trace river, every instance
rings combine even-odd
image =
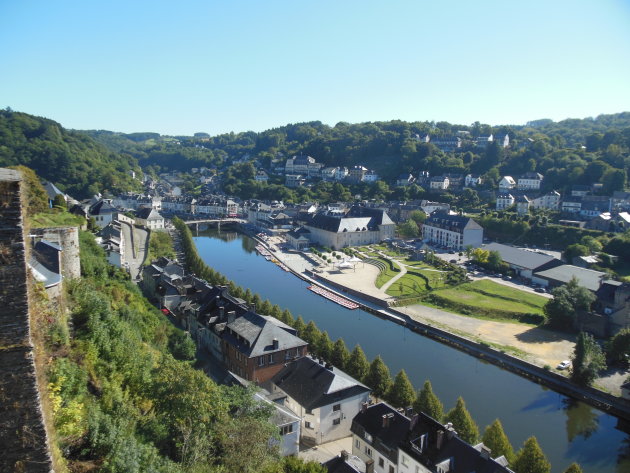
[[[457,397],[461,395],[481,431],[498,417],[516,451],[530,435],[535,435],[552,465],[552,472],[562,472],[571,462],[578,462],[585,472],[630,472],[630,435],[622,431],[618,419],[581,402],[576,401],[488,363],[410,331],[403,327],[360,310],[348,310],[308,291],[305,282],[264,259],[256,253],[254,240],[233,232],[207,231],[194,238],[199,254],[207,264],[241,286],[292,312],[295,317],[301,315],[306,322],[313,320],[321,331],[326,330],[333,341],[341,336],[350,350],[357,344],[361,345],[369,360],[380,354],[390,370],[392,377],[403,368],[417,389],[429,378],[446,411],[454,406]],[[630,425],[624,429],[630,433]]]

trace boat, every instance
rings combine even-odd
[[[319,286],[312,285],[307,287],[311,291],[348,309],[353,310],[359,308],[360,306],[354,302],[350,301],[350,300],[338,295]]]

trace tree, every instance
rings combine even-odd
[[[463,399],[461,396],[457,398],[456,406],[447,413],[445,417],[447,421],[452,423],[460,438],[473,445],[477,440],[479,436],[479,430],[476,424],[467,410]]]
[[[422,412],[428,415],[437,421],[441,422],[444,416],[443,406],[438,397],[433,393],[431,384],[429,380],[426,380],[422,388],[418,393],[415,401],[413,405],[415,412]]]
[[[589,385],[594,381],[600,371],[606,367],[605,357],[600,347],[591,335],[581,331],[577,339],[572,360],[572,379],[580,384]]]
[[[572,264],[574,258],[580,256],[586,256],[591,253],[588,247],[582,244],[573,244],[566,247],[563,254],[564,258],[567,262],[567,263]]]
[[[491,451],[493,458],[503,455],[511,463],[514,459],[514,453],[513,448],[508,438],[503,429],[501,422],[497,418],[491,425],[487,426],[482,437],[482,441]]]
[[[346,371],[352,376],[356,379],[363,382],[368,374],[370,366],[366,357],[360,345],[357,344],[354,348],[350,355],[350,357],[346,366]]]
[[[309,344],[313,352],[317,354],[318,342],[319,338],[321,337],[321,333],[318,329],[312,319],[306,326],[301,336],[300,337]]]
[[[565,471],[564,469],[564,473],[582,473],[582,470],[580,466],[576,463],[572,463]]]
[[[388,393],[392,385],[392,382],[388,367],[385,364],[379,354],[372,362],[369,367],[369,370],[365,382],[372,390],[372,394],[379,398],[384,398]]]
[[[398,226],[398,232],[402,237],[407,238],[413,238],[419,236],[419,229],[417,224],[414,220],[408,219],[406,222]]]
[[[315,461],[306,461],[302,459],[295,456],[289,456],[283,458],[282,473],[328,473],[326,467],[319,463]]]
[[[415,399],[415,393],[414,388],[404,370],[403,368],[396,376],[388,397],[391,403],[396,407],[400,407],[404,408],[412,405]]]
[[[494,270],[500,270],[503,264],[503,261],[499,252],[497,251],[490,251],[488,255],[487,263],[489,267],[493,269]]]
[[[297,336],[303,338],[304,331],[306,327],[305,323],[302,317],[298,315],[298,317],[295,321],[293,328],[296,330]]]
[[[333,345],[331,340],[326,330],[318,337],[316,344],[316,353],[320,356],[327,361],[330,361],[333,349]]]
[[[280,320],[287,324],[288,325],[292,326],[297,330],[298,328],[294,325],[296,322],[293,318],[291,313],[288,309],[284,309],[280,318]]]
[[[583,287],[579,286],[577,279],[574,277],[567,284],[552,290],[553,299],[551,299],[544,305],[544,311],[549,320],[549,324],[557,328],[565,330],[569,330],[573,327],[578,312],[588,310],[595,298],[592,292]]]
[[[63,195],[59,194],[57,194],[54,199],[53,202],[53,207],[58,208],[65,210],[67,209],[67,203]]]
[[[630,329],[626,328],[617,333],[610,341],[609,352],[610,359],[614,361],[619,362],[627,363],[630,356]]]
[[[332,364],[340,369],[345,371],[348,362],[350,358],[350,353],[341,337],[334,342],[330,360]]]
[[[414,221],[418,226],[424,223],[427,217],[426,213],[421,210],[414,210],[409,213],[409,219]]]
[[[518,453],[514,462],[513,467],[515,473],[549,473],[551,470],[551,465],[542,451],[535,437],[533,436],[526,440],[522,448]]]

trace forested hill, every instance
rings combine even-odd
[[[58,123],[48,119],[6,109],[0,111],[0,167],[23,165],[30,167],[41,177],[52,182],[75,198],[84,198],[98,192],[125,190],[129,190],[140,185],[140,181],[132,179],[129,171],[133,170],[140,175],[141,170],[135,158],[129,155],[113,152],[83,133],[67,130]]]
[[[569,185],[602,181],[608,174],[609,189],[623,187],[620,177],[630,166],[630,112],[583,119],[569,119],[558,122],[546,119],[532,121],[524,126],[490,126],[476,122],[470,126],[451,124],[447,122],[415,122],[393,121],[352,124],[341,122],[332,127],[317,121],[288,125],[258,133],[254,132],[230,133],[212,137],[204,133],[198,133],[193,136],[166,137],[150,133],[123,134],[104,131],[86,131],[89,135],[117,151],[123,150],[133,155],[143,167],[152,166],[157,170],[185,170],[203,165],[220,167],[244,156],[255,158],[265,167],[269,167],[272,159],[304,153],[327,165],[336,166],[364,165],[375,170],[386,180],[393,180],[399,173],[427,170],[433,175],[444,173],[466,173],[485,174],[491,184],[501,174],[518,174],[533,170],[545,174],[545,185],[555,188],[563,188]],[[428,134],[432,140],[457,135],[467,138],[468,144],[477,137],[493,134],[497,138],[510,137],[510,147],[504,150],[497,143],[485,150],[466,145],[453,153],[445,153],[422,139]],[[613,176],[615,170],[622,171]]]

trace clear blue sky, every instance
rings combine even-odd
[[[186,1],[0,0],[0,106],[51,118],[70,128],[124,131],[154,131],[166,134],[260,130],[295,122],[319,120],[329,124],[393,119],[446,121],[460,123],[521,124],[531,119],[583,117],[630,110],[630,4],[629,0],[427,1],[418,0],[252,1],[226,0]]]

